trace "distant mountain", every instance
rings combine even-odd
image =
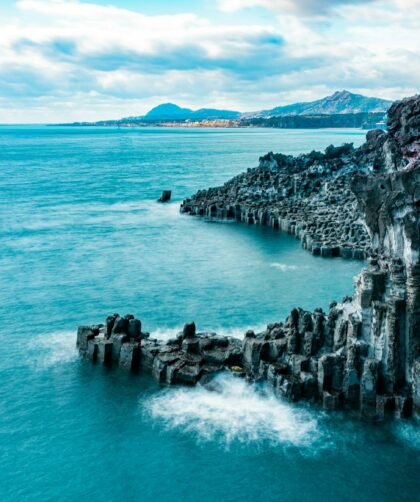
[[[243,120],[288,116],[322,116],[346,114],[362,114],[385,113],[393,102],[379,98],[369,97],[343,90],[321,99],[310,102],[301,102],[266,110],[242,113],[237,111],[206,108],[195,110],[184,108],[172,103],[166,103],[158,105],[142,116],[133,116],[115,120],[107,120],[89,123],[85,122],[78,122],[69,125],[100,126],[124,126],[155,125],[161,122],[180,122],[185,121],[198,122],[207,120],[212,121],[224,120],[235,121],[231,126],[238,126]],[[329,121],[324,117],[323,122],[327,123]],[[270,123],[269,127],[274,125]],[[347,122],[351,122],[350,118]]]
[[[141,117],[142,119],[147,120],[167,120],[172,119],[184,120],[191,117],[193,110],[186,108],[182,108],[175,104],[169,103],[164,103],[166,104],[161,104],[151,109],[148,113]]]
[[[330,96],[311,102],[303,102],[282,106],[276,107],[270,110],[265,110],[249,114],[243,114],[249,117],[263,117],[276,116],[299,115],[338,114],[357,113],[380,112],[386,112],[393,102],[379,98],[368,97],[358,94],[354,94],[348,91],[344,90],[336,92]]]
[[[175,104],[171,103],[167,103],[156,106],[145,115],[141,117],[132,117],[128,120],[160,121],[185,120],[199,121],[200,120],[210,120],[227,119],[231,120],[240,118],[263,117],[297,115],[325,115],[357,113],[371,113],[386,112],[393,102],[389,101],[380,98],[368,97],[344,90],[336,92],[330,96],[311,102],[301,102],[283,106],[276,107],[272,109],[248,113],[240,113],[236,111],[203,108],[195,111],[188,108],[182,108]]]
[[[194,111],[188,108],[182,108],[175,104],[170,103],[166,103],[157,106],[151,110],[145,115],[139,118],[146,121],[154,121],[165,120],[169,121],[174,120],[200,120],[235,119],[239,118],[241,114],[236,111],[205,108]]]

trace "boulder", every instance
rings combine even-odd
[[[171,190],[163,190],[161,196],[158,200],[158,202],[165,203],[165,202],[169,202],[171,198]]]

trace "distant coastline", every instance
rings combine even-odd
[[[371,113],[322,114],[314,115],[294,115],[267,117],[256,117],[233,119],[173,120],[158,120],[154,121],[138,120],[116,120],[96,122],[91,123],[87,122],[77,122],[70,124],[53,124],[63,126],[104,127],[111,127],[134,128],[138,127],[199,128],[267,128],[300,129],[339,128],[349,128],[364,129],[385,128],[384,113],[378,112]]]
[[[231,110],[208,108],[202,108],[195,110],[184,108],[172,103],[164,103],[153,108],[145,115],[127,117],[115,120],[105,120],[93,122],[82,121],[71,123],[53,125],[116,127],[187,127],[192,128],[199,127],[222,128],[253,127],[264,127],[294,129],[347,128],[367,129],[384,128],[386,113],[392,102],[380,98],[368,97],[343,90],[315,101],[309,102],[300,102],[265,110],[243,113]]]

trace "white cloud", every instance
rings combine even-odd
[[[44,42],[56,37],[77,39],[79,50],[84,53],[97,53],[116,46],[143,54],[153,54],[165,47],[180,47],[190,44],[203,48],[209,56],[218,56],[234,44],[245,43],[245,35],[251,36],[271,32],[270,27],[256,26],[219,26],[190,13],[167,16],[148,16],[128,10],[114,7],[83,3],[73,0],[20,0],[17,5],[23,15],[38,14],[37,24],[25,26],[25,30],[20,32],[20,37],[24,33],[26,38],[39,42]]]
[[[228,12],[232,12],[251,7],[261,7],[280,13],[294,13],[315,16],[322,16],[328,11],[337,8],[343,4],[354,3],[368,3],[376,0],[337,0],[333,1],[329,0],[219,0],[219,5],[222,10]],[[403,2],[405,0],[398,0]]]
[[[330,17],[341,17],[346,10],[356,12],[358,20],[362,19],[374,23],[379,19],[387,19],[391,22],[395,22],[395,17],[399,17],[400,14],[407,16],[407,20],[415,18],[420,15],[420,0],[310,0],[219,0],[218,4],[221,11],[226,12],[236,12],[245,9],[255,7],[259,7],[283,16],[286,16],[291,14],[305,19],[326,20]]]
[[[110,118],[141,113],[162,101],[172,101],[191,106],[217,106],[245,110],[271,107],[295,100],[315,99],[341,88],[392,98],[414,93],[420,87],[418,37],[420,21],[412,12],[420,0],[374,1],[362,4],[351,2],[328,2],[276,0],[223,0],[220,4],[226,11],[259,4],[277,11],[266,24],[262,18],[246,16],[232,22],[230,15],[213,21],[192,13],[152,16],[120,8],[67,0],[22,0],[17,3],[17,15],[0,20],[0,122],[9,121],[25,114],[33,120],[74,120]],[[312,15],[316,4],[323,15],[322,19]],[[327,7],[332,4],[336,7],[330,16]]]

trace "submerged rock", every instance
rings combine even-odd
[[[161,195],[161,196],[158,200],[158,202],[165,203],[165,202],[169,202],[171,198],[171,190],[164,190]]]

